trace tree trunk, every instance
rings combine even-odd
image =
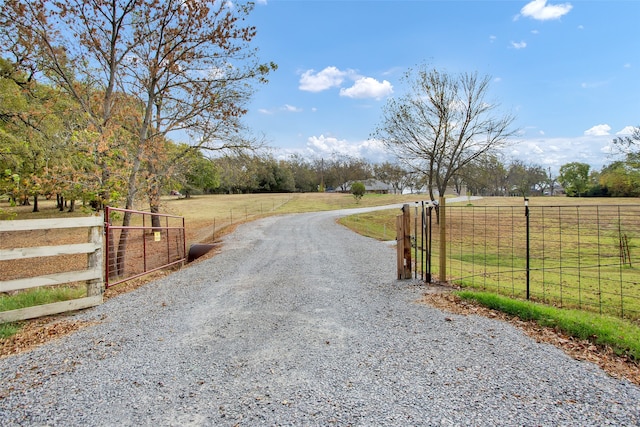
[[[160,213],[160,186],[157,168],[156,169],[155,164],[152,160],[148,166],[149,174],[149,196],[150,213]],[[154,229],[154,231],[158,231],[161,226],[160,217],[156,215],[152,215],[151,218],[151,224]]]
[[[160,216],[156,215],[152,215],[151,218],[152,226],[155,232],[156,231],[160,231],[161,225],[161,221]],[[150,211],[152,214],[161,212],[160,211],[159,202],[159,199],[157,203],[151,204],[150,209]]]
[[[123,276],[125,272],[125,257],[127,248],[129,229],[127,228],[130,224],[131,220],[131,212],[125,211],[123,219],[123,228],[121,232],[117,250],[116,259],[116,263],[115,267],[117,276]]]
[[[33,196],[34,198],[33,207],[32,212],[39,212],[38,203],[38,196],[37,194]]]
[[[138,173],[140,169],[143,149],[142,143],[138,147],[128,181],[125,209],[128,211],[125,211],[123,219],[123,228],[121,231],[116,257],[116,270],[119,276],[124,273],[126,252],[128,239],[128,229],[125,227],[129,227],[131,222],[131,212],[127,210],[132,210],[137,192],[137,188],[136,185]]]
[[[74,212],[75,210],[75,199],[72,199],[70,202],[69,208],[68,212]]]

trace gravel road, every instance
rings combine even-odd
[[[272,217],[240,226],[235,233],[226,238],[223,253],[74,316],[99,323],[29,352],[0,360],[0,425],[101,426],[219,425],[223,426],[286,425],[316,426],[448,425],[564,425],[569,426],[638,425],[640,421],[640,389],[629,382],[613,379],[593,364],[575,361],[553,346],[537,343],[506,323],[481,317],[453,315],[416,302],[426,288],[412,281],[395,281],[395,250],[389,246],[357,235],[334,222],[344,211]]]

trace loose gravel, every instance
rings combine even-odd
[[[590,363],[575,361],[551,345],[537,343],[507,323],[482,317],[453,315],[416,302],[426,288],[413,281],[395,281],[395,250],[389,246],[355,234],[334,222],[345,211],[272,217],[241,226],[225,240],[223,252],[74,317],[99,323],[23,354],[0,359],[0,425],[211,426],[299,425],[303,426],[462,425],[577,426],[640,425],[640,389],[628,381],[614,379]]]

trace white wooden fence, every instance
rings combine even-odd
[[[3,232],[10,232],[34,230],[83,228],[89,228],[88,242],[66,245],[0,249],[0,261],[8,261],[29,258],[48,257],[77,254],[88,254],[87,267],[82,270],[51,274],[22,279],[0,281],[0,292],[5,292],[84,281],[87,283],[87,296],[82,298],[9,311],[0,312],[0,323],[28,319],[96,306],[103,302],[103,233],[104,221],[101,216],[58,219],[0,221],[0,237]]]

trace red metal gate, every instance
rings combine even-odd
[[[186,259],[186,241],[184,217],[155,213],[106,207],[105,212],[106,257],[105,262],[105,288],[109,287],[160,269],[184,263]],[[130,215],[129,225],[116,225],[122,222],[126,214]]]

